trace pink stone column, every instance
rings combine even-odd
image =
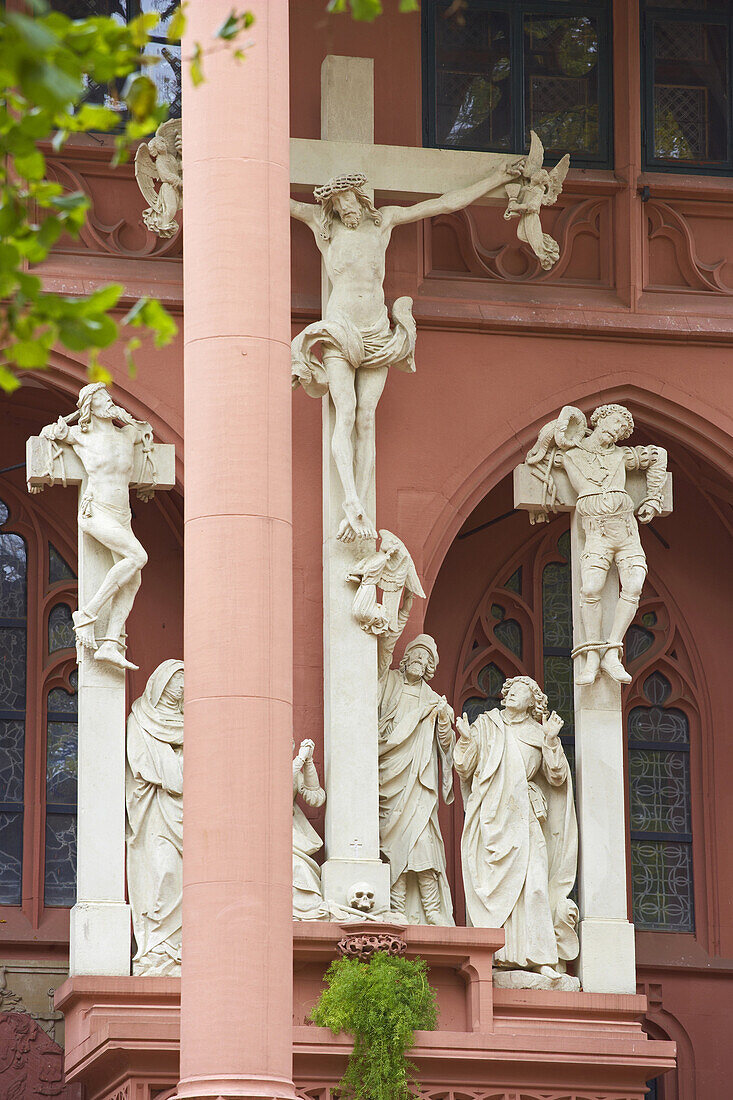
[[[292,619],[288,33],[288,0],[247,0],[256,22],[232,47],[212,37],[232,10],[231,0],[189,0],[183,52],[185,383],[185,572],[184,651],[186,670],[184,810],[184,863],[180,1097],[292,1097],[292,799],[291,776],[292,698]],[[187,63],[197,43],[202,45],[205,83],[193,89]],[[233,49],[245,45],[247,60],[236,62]]]

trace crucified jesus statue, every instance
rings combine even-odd
[[[138,480],[138,495],[143,501],[151,498],[156,479],[152,454],[153,436],[150,424],[136,420],[125,410],[114,404],[102,382],[86,386],[80,391],[77,411],[42,429],[40,435],[49,442],[51,450],[50,466],[59,461],[64,469],[63,445],[69,446],[80,461],[84,471],[77,523],[81,530],[110,552],[113,562],[97,591],[72,615],[79,658],[85,649],[96,660],[107,662],[121,669],[137,669],[126,657],[125,624],[141,582],[141,571],[148,559],[145,550],[132,532],[129,489],[133,476],[136,444],[142,444],[144,468]],[[105,638],[96,638],[95,625],[99,613],[108,603],[109,609]],[[39,493],[44,486],[37,481],[29,486],[30,493]]]
[[[394,227],[462,209],[490,191],[522,175],[524,159],[512,164],[505,164],[488,177],[468,187],[408,206],[385,206],[377,210],[366,193],[367,179],[361,172],[338,176],[314,190],[316,204],[291,200],[291,216],[307,224],[313,233],[332,287],[323,319],[306,327],[292,342],[292,386],[301,385],[309,396],[320,397],[329,392],[335,411],[335,426],[330,444],[344,492],[344,517],[337,536],[343,542],[377,537],[375,523],[364,508],[375,463],[375,413],[390,366],[413,373],[416,336],[411,297],[400,297],[393,304],[391,326],[383,289],[386,253]],[[314,351],[321,344],[322,360]]]

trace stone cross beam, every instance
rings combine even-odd
[[[70,922],[70,970],[71,974],[124,975],[130,974],[130,909],[125,899],[125,738],[126,708],[124,668],[95,656],[108,632],[112,600],[98,614],[93,625],[98,649],[77,643],[79,669],[77,895]],[[67,440],[36,436],[27,441],[27,484],[32,493],[53,485],[78,487],[80,517],[90,497],[88,471],[67,435]],[[153,490],[172,489],[175,482],[175,448],[171,445],[132,443],[134,428],[129,425],[127,440],[133,447],[132,470],[126,495],[124,484],[120,491],[129,500],[129,487],[146,494]],[[119,557],[79,527],[78,536],[79,609],[88,606]],[[93,512],[104,513],[101,491],[89,506]],[[134,579],[128,603],[130,607],[136,591]],[[120,648],[124,649],[124,623]]]
[[[626,852],[626,808],[624,790],[625,738],[620,684],[604,673],[592,684],[584,686],[577,683],[578,661],[574,665],[575,756],[580,850],[578,876],[580,919],[580,949],[579,974],[584,991],[607,993],[635,993],[636,984],[634,926],[628,919]],[[552,510],[571,513],[571,555],[573,635],[575,647],[585,642],[581,616],[581,557],[585,543],[585,534],[575,505],[577,497],[563,468],[552,468],[555,495]],[[524,463],[514,469],[514,507],[536,515],[548,507],[548,487],[538,467]],[[619,597],[618,571],[612,566],[601,597],[605,638]],[[626,474],[626,489],[637,510],[648,495],[645,472],[628,470]],[[668,472],[661,493],[661,516],[672,511],[672,477]]]

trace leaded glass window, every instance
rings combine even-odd
[[[38,542],[36,521],[29,521],[25,505],[12,510],[0,500],[0,905],[21,906],[30,919],[36,922],[43,906],[71,906],[75,899],[76,817],[76,690],[75,645],[71,615],[75,605],[76,585],[75,573],[55,545]],[[36,778],[28,773],[29,765],[46,760],[45,797],[25,802],[24,791],[29,779],[35,792]],[[30,858],[37,848],[35,838],[46,833],[41,865]],[[38,570],[45,557],[47,569]]]
[[[459,5],[450,0],[423,0],[426,52],[424,87],[427,106],[425,144],[439,147],[518,152],[528,147],[531,129],[540,135],[550,160],[571,151],[574,166],[611,166],[610,5],[602,0],[534,0],[515,0],[511,3],[494,0],[466,0]]]
[[[670,682],[658,670],[645,680],[642,692],[649,705],[633,707],[627,721],[629,773],[632,899],[634,922],[639,929],[684,932],[694,932],[689,720],[682,709],[666,705],[671,692]]]
[[[76,887],[77,759],[77,722],[76,671],[70,676],[73,693],[57,687],[49,692],[47,706],[46,822],[44,893],[46,906],[71,906],[75,903]]]
[[[644,146],[646,166],[681,171],[729,171],[733,166],[733,150],[731,146],[731,68],[733,17],[730,5],[723,0],[701,0],[680,5],[667,0],[663,4],[646,0],[642,17],[644,101]]]
[[[172,14],[179,5],[180,0],[52,0],[52,7],[73,19],[85,19],[97,16],[109,16],[121,23],[127,23],[141,14],[156,13],[160,20],[150,36],[150,42],[146,49],[146,55],[154,60],[144,66],[144,71],[157,85],[159,102],[169,104],[169,117],[181,117],[181,45],[169,43],[166,36]],[[104,88],[90,83],[87,98],[91,102],[102,104],[123,111],[114,87]]]
[[[27,544],[21,536],[4,529],[9,517],[7,506],[0,501],[0,904],[17,905],[21,904],[24,807],[25,717],[27,663]]]

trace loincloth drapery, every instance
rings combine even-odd
[[[393,366],[408,373],[415,371],[414,354],[416,339],[416,327],[412,312],[412,298],[402,297],[395,300],[392,311],[393,328],[386,309],[379,323],[367,329],[360,329],[344,314],[310,324],[293,340],[291,346],[292,380],[293,386],[302,385],[309,396],[322,397],[328,392],[328,367],[316,354],[316,346],[320,343],[323,361],[327,358],[329,351],[338,353],[355,369],[367,369]]]
[[[79,507],[79,518],[89,518],[96,512],[102,511],[123,526],[131,528],[131,511],[129,507],[121,507],[106,503],[94,498],[91,492],[87,491],[81,499]]]

